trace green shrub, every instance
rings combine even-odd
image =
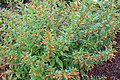
[[[115,4],[112,2],[103,3],[99,3],[88,0],[84,0],[80,3],[76,4],[76,2],[71,2],[69,6],[63,4],[67,4],[63,1],[64,2],[60,2],[57,0],[47,0],[43,2],[32,1],[30,4],[24,4],[26,5],[21,4],[17,9],[18,10],[8,10],[2,9],[1,16],[2,14],[3,18],[4,23],[0,25],[2,26],[0,30],[5,32],[1,35],[5,38],[2,38],[4,42],[3,45],[1,43],[0,46],[1,50],[0,51],[2,57],[6,58],[6,63],[10,68],[6,72],[2,73],[4,79],[7,75],[9,79],[12,78],[12,80],[16,79],[27,80],[51,80],[58,79],[62,80],[73,79],[86,78],[86,71],[87,71],[96,64],[101,62],[103,61],[110,60],[114,57],[113,53],[116,51],[111,46],[117,42],[113,41],[115,37],[115,35],[119,30],[120,26],[118,25],[119,23],[118,19],[120,19],[120,18],[119,14],[115,12],[114,7],[110,5]],[[60,6],[58,7],[57,8],[56,2]],[[106,4],[110,4],[107,6],[106,8]]]

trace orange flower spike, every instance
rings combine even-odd
[[[72,31],[70,30],[69,30],[68,33],[69,36]]]
[[[101,57],[104,57],[106,55],[104,54],[100,54]]]
[[[49,60],[50,54],[49,53],[44,57]]]
[[[57,2],[60,0],[55,0]]]
[[[81,15],[80,20],[82,20],[88,16],[85,15]]]
[[[30,64],[32,65],[33,63],[34,62],[30,60]]]
[[[115,17],[119,16],[119,13],[115,13],[114,16],[117,16]]]
[[[32,74],[35,72],[32,70],[30,70],[29,73]]]
[[[23,17],[23,21],[26,21],[28,19],[24,18]]]
[[[20,33],[20,37],[24,36],[23,35],[23,33]]]
[[[56,10],[55,14],[59,14],[58,10],[57,12]]]
[[[107,80],[107,76],[106,78],[105,76],[103,80]]]
[[[27,60],[29,58],[26,56],[22,59]]]
[[[69,74],[66,76],[69,78],[73,77]]]
[[[56,7],[56,4],[52,4],[52,7]]]
[[[111,58],[115,58],[115,54],[111,53],[112,54],[109,54],[108,58],[109,56],[109,60],[113,59]]]
[[[110,28],[110,30],[115,30],[114,26],[113,28]]]
[[[49,47],[50,49],[54,47],[50,45],[48,45],[48,49]]]
[[[44,44],[48,41],[46,40],[44,40],[40,43],[43,44]]]
[[[36,9],[39,10],[40,9],[39,6],[36,6]]]
[[[115,29],[114,34],[116,34],[120,31],[118,30],[116,30]]]
[[[22,54],[21,58],[23,58],[27,55],[24,54]]]
[[[105,46],[110,46],[107,44],[105,44]]]
[[[113,18],[110,20],[114,21],[117,19]]]
[[[76,4],[74,7],[75,12],[77,9],[78,11],[78,6]]]
[[[66,39],[69,40],[70,40],[69,36],[67,34]]]
[[[9,10],[12,10],[12,7],[10,7]]]
[[[64,75],[65,79],[68,80],[68,77],[65,73]]]
[[[98,31],[102,30],[100,29],[102,28],[98,28]]]
[[[89,59],[91,57],[89,55],[85,55],[82,57],[87,58]]]
[[[89,45],[91,43],[87,42],[86,41],[86,45]]]
[[[93,4],[92,2],[91,7],[95,8],[96,7],[94,2]]]
[[[20,26],[20,22],[18,20],[17,25]]]
[[[99,55],[98,54],[97,58],[94,58],[96,61],[102,57]]]
[[[99,27],[102,28],[105,26],[105,25],[104,24]]]
[[[26,37],[28,37],[28,34],[25,34]]]
[[[40,17],[40,14],[37,13],[36,16],[39,17]]]
[[[10,57],[10,60],[13,60],[14,56],[12,54]]]
[[[51,18],[51,16],[49,15],[46,17]]]
[[[2,78],[2,74],[0,74],[0,78]]]
[[[34,8],[38,7],[34,4],[31,6]]]
[[[2,27],[1,30],[4,31],[6,29]]]
[[[10,30],[14,29],[12,28],[11,26]]]
[[[78,73],[80,72],[75,72],[75,71],[71,73],[74,75],[80,74]]]
[[[93,68],[94,65],[93,64],[89,64],[89,67],[92,68]]]
[[[50,4],[52,2],[48,1],[47,4]]]
[[[111,40],[115,40],[114,36],[113,38],[112,36]]]
[[[107,32],[107,34],[111,35],[112,33],[111,32]]]
[[[102,38],[106,38],[106,36],[102,36]]]
[[[6,14],[2,14],[3,18],[4,17],[8,16]]]
[[[53,78],[58,79],[59,78],[57,74],[56,76],[53,76]]]
[[[113,41],[113,44],[116,45],[118,43],[115,41]]]
[[[52,22],[52,25],[55,25],[55,22]]]
[[[36,34],[32,34],[32,36],[36,37],[38,35]]]
[[[112,18],[109,23],[111,26],[112,24],[112,22],[116,20],[115,18]]]
[[[52,50],[53,53],[56,53],[56,51],[54,47]]]
[[[20,49],[22,49],[22,46],[19,46]]]
[[[34,72],[34,75],[37,76],[38,76],[38,72]]]
[[[7,46],[9,46],[8,42],[6,45]]]

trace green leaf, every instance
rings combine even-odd
[[[61,67],[63,68],[63,62],[57,57],[56,56],[56,61],[60,66]]]
[[[6,72],[7,74],[13,72],[11,70],[7,70]]]
[[[6,78],[2,76],[2,79],[5,80],[6,80]]]
[[[20,74],[16,73],[16,75],[19,79],[20,77],[21,79]]]
[[[9,78],[9,80],[13,80],[12,79],[13,74],[11,74]]]
[[[2,19],[0,17],[0,24],[2,24]]]
[[[50,65],[53,67],[55,64],[55,60],[51,60]]]

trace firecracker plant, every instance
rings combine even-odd
[[[32,0],[32,3],[26,4],[18,3],[17,8],[13,9],[12,8],[7,10],[3,8],[0,12],[0,16],[2,16],[0,20],[0,30],[1,34],[0,35],[1,39],[0,50],[0,56],[5,59],[5,65],[8,65],[9,67],[6,72],[1,73],[3,80],[59,80],[79,80],[77,79],[86,80],[91,80],[87,75],[87,71],[91,68],[96,64],[100,63],[103,61],[111,60],[114,56],[115,51],[112,46],[116,44],[115,40],[115,35],[120,29],[119,21],[120,19],[120,14],[116,10],[116,4],[113,0],[109,1],[105,1],[95,2],[91,0],[75,1],[69,3],[69,6],[65,1],[53,0],[46,0],[42,1],[36,0]]]

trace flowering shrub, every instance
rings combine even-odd
[[[117,43],[113,40],[115,39],[115,35],[119,30],[120,26],[118,25],[119,23],[118,18],[120,18],[119,15],[114,9],[113,2],[96,2],[84,0],[80,2],[71,2],[70,5],[66,5],[66,4],[63,0],[63,2],[56,0],[46,0],[43,2],[32,1],[30,4],[20,4],[16,10],[10,10],[2,9],[1,15],[3,19],[3,23],[1,25],[0,31],[3,31],[2,32],[1,36],[4,38],[1,38],[3,42],[0,46],[1,50],[0,51],[0,56],[4,57],[6,60],[6,65],[9,65],[9,69],[6,72],[2,73],[2,78],[5,79],[9,78],[10,80],[17,79],[30,80],[28,79],[34,80],[38,80],[39,79],[44,80],[63,79],[61,80],[75,79],[84,78],[82,79],[87,79],[86,71],[87,71],[94,66],[94,65],[103,61],[110,60],[115,57],[113,53],[116,51],[112,48],[112,45]]]

